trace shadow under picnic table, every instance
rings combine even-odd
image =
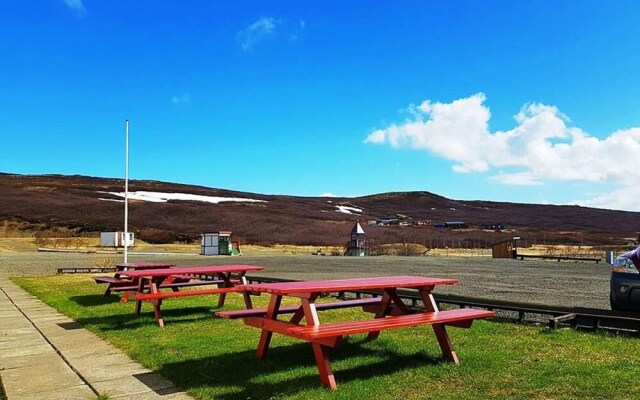
[[[69,299],[77,304],[85,307],[90,306],[97,306],[107,304],[111,304],[120,302],[120,297],[115,295],[111,296],[105,297],[101,294],[90,294],[86,295],[82,295],[72,296]]]
[[[77,322],[83,325],[100,325],[102,330],[106,331],[126,329],[134,329],[146,326],[155,326],[159,329],[164,329],[156,326],[153,310],[149,309],[144,309],[140,315],[134,313],[135,302],[122,304],[131,312],[108,315],[84,317],[75,318]],[[165,321],[169,325],[191,323],[202,320],[213,319],[213,310],[216,308],[210,307],[196,306],[192,307],[170,308],[162,311]]]
[[[284,393],[289,395],[308,389],[316,389],[329,390],[321,386],[310,343],[304,342],[271,347],[266,359],[261,361],[256,359],[255,350],[250,350],[225,354],[199,359],[187,360],[163,365],[157,371],[180,387],[185,390],[201,390],[207,387],[219,387],[213,397],[224,400],[273,398]],[[345,384],[351,381],[371,379],[396,373],[402,370],[420,368],[426,365],[438,365],[445,362],[442,358],[433,356],[423,351],[411,354],[399,354],[388,349],[362,348],[363,341],[347,340],[338,348],[330,350],[330,356],[333,362],[339,390],[341,384]],[[363,356],[374,357],[376,361],[369,361],[357,366],[345,369],[339,368],[340,360]],[[287,371],[294,371],[285,377],[270,382],[268,375],[287,373]]]

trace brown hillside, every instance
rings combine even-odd
[[[640,213],[567,206],[504,203],[481,201],[456,201],[425,192],[389,193],[353,198],[330,198],[264,195],[190,185],[150,181],[130,181],[130,191],[147,191],[185,193],[212,196],[249,198],[267,201],[263,203],[228,203],[212,204],[194,201],[171,201],[164,203],[131,201],[129,207],[130,227],[141,238],[152,242],[189,241],[199,238],[200,233],[221,230],[233,230],[235,238],[244,243],[263,244],[284,243],[302,245],[340,245],[347,241],[353,222],[358,219],[362,222],[368,237],[378,244],[404,242],[420,243],[430,247],[484,247],[496,241],[518,235],[530,243],[604,245],[621,245],[636,237],[636,232],[640,227]],[[0,173],[0,220],[27,231],[48,233],[70,230],[70,234],[83,234],[122,229],[123,203],[99,199],[122,200],[116,196],[104,192],[123,192],[123,180],[80,176],[45,175],[31,176]],[[386,215],[399,215],[404,218],[432,220],[432,224],[447,221],[465,221],[470,229],[452,230],[433,227],[367,226],[365,222]],[[480,225],[499,222],[506,225],[507,231],[495,232],[480,229]],[[337,205],[364,209],[360,215],[337,212]]]

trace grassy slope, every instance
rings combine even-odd
[[[479,321],[469,330],[449,329],[461,360],[460,366],[440,362],[436,340],[428,327],[383,332],[379,340],[367,344],[360,336],[348,338],[341,347],[330,352],[338,384],[338,392],[331,392],[320,387],[311,349],[309,344],[275,335],[268,359],[259,363],[253,356],[260,331],[245,326],[240,322],[211,318],[212,308],[205,298],[173,299],[164,303],[166,329],[157,328],[148,304],[142,316],[134,316],[132,303],[120,304],[115,297],[103,301],[100,289],[87,275],[16,279],[20,285],[122,349],[135,359],[165,376],[198,398],[235,399],[285,398],[290,399],[368,398],[409,399],[482,399],[489,398],[522,399],[574,398],[607,399],[640,398],[640,386],[637,382],[640,369],[633,356],[640,353],[640,341],[632,338],[618,338],[600,334],[579,333],[568,330],[550,331],[545,328]],[[355,318],[363,314],[355,310],[322,312],[321,321]],[[242,308],[240,296],[229,296],[226,308]],[[264,304],[267,297],[256,298],[257,305]]]

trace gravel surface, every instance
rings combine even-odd
[[[252,275],[290,279],[317,279],[408,274],[460,279],[459,285],[437,287],[436,292],[483,298],[526,302],[561,306],[609,309],[609,276],[612,269],[606,264],[546,261],[527,261],[503,259],[456,257],[341,257],[293,255],[267,255],[234,257],[169,254],[161,255],[138,255],[130,254],[129,261],[152,261],[173,262],[182,265],[250,264],[264,266],[265,270]],[[108,266],[123,259],[119,257],[94,254],[65,253],[4,252],[0,256],[0,273],[5,272],[12,276],[52,275],[56,273],[58,268]]]

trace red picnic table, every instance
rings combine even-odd
[[[432,292],[436,285],[447,285],[459,283],[456,279],[444,279],[416,276],[386,276],[382,277],[290,282],[242,285],[242,289],[249,292],[267,293],[271,295],[268,308],[218,312],[218,316],[228,318],[244,318],[244,323],[262,330],[256,354],[259,359],[263,359],[267,352],[273,332],[311,342],[322,385],[336,390],[336,383],[326,349],[338,346],[342,337],[347,335],[367,333],[370,340],[376,339],[381,330],[414,327],[421,325],[432,325],[444,358],[458,364],[458,358],[445,326],[449,325],[469,329],[474,319],[495,316],[493,311],[470,309],[459,309],[439,311]],[[317,312],[322,309],[362,306],[364,311],[374,313],[374,319],[321,324]],[[315,303],[321,293],[369,290],[382,290],[382,296],[378,298],[350,300],[331,303]],[[397,288],[408,288],[417,289],[425,308],[419,310],[410,309],[400,298],[397,293]],[[300,299],[300,305],[293,307],[281,307],[281,302],[284,295]],[[278,315],[294,313],[288,321],[279,320]],[[304,317],[306,325],[299,324]]]
[[[125,291],[125,293],[121,300],[124,302],[128,300],[130,290],[134,290],[137,286],[137,282],[138,281],[122,277],[122,273],[125,271],[141,270],[148,269],[171,268],[177,265],[172,263],[148,262],[131,262],[127,263],[121,263],[115,264],[116,270],[114,276],[99,276],[94,278],[95,282],[100,284],[107,283],[108,285],[102,297],[106,297],[115,291]]]
[[[249,292],[244,291],[241,286],[247,283],[245,275],[248,271],[258,271],[265,268],[251,265],[219,265],[217,266],[189,266],[174,268],[150,269],[127,271],[123,271],[122,275],[137,280],[138,286],[135,292],[136,306],[136,314],[140,314],[143,301],[149,301],[153,306],[155,318],[158,326],[163,327],[164,321],[161,312],[161,306],[163,299],[169,298],[204,295],[219,295],[218,308],[223,306],[227,293],[243,293],[246,308],[253,308]],[[177,291],[165,282],[174,282],[177,278],[182,279],[193,279],[197,277],[203,278],[201,284],[216,285],[216,288]],[[171,288],[172,292],[160,291],[166,288]]]

